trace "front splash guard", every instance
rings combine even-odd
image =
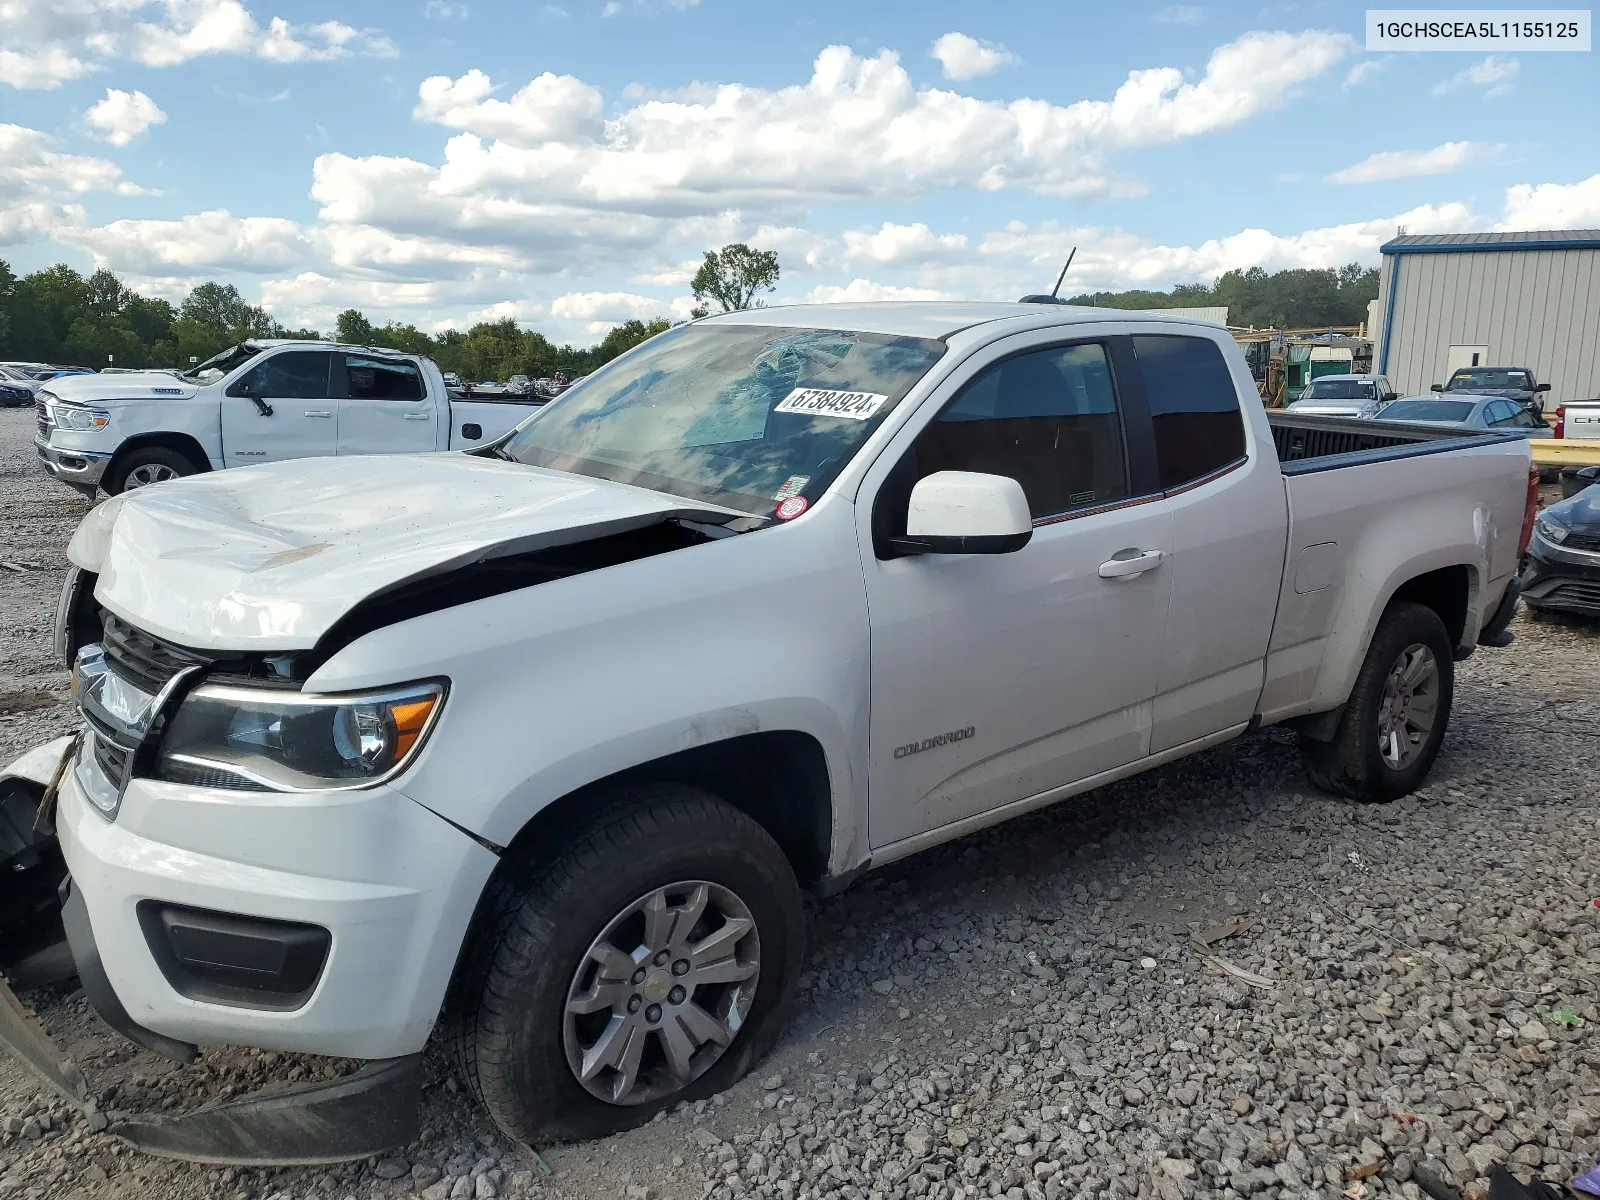
[[[81,1107],[92,1130],[104,1129],[151,1155],[210,1164],[248,1166],[301,1166],[335,1164],[374,1156],[415,1140],[419,1133],[422,1074],[422,1054],[368,1064],[353,1075],[273,1094],[249,1096],[176,1116],[129,1117],[108,1126],[80,1069],[44,1031],[35,1014],[25,1008],[0,977],[0,1043],[64,1099]]]

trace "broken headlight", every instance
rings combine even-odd
[[[445,689],[441,682],[428,682],[375,692],[325,695],[212,685],[195,688],[170,721],[161,742],[156,777],[173,782],[238,790],[317,791],[368,786],[397,774],[418,751],[442,707]]]

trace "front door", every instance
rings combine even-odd
[[[337,442],[337,404],[329,381],[335,355],[322,350],[292,350],[276,352],[253,366],[225,388],[220,406],[224,461],[229,466],[335,454]]]
[[[340,403],[338,451],[340,455],[426,452],[440,448],[441,442],[435,401],[429,397],[420,369],[415,362],[347,352],[338,356],[346,378],[347,394]]]
[[[1032,344],[973,373],[877,487],[864,549],[871,627],[870,842],[880,848],[1136,761],[1146,756],[1172,582],[1163,562],[1174,542],[1168,502],[1146,489],[1151,469],[1124,429],[1120,363],[1131,363],[1125,339],[1045,345],[1029,334]],[[975,471],[1016,477],[1028,497],[1036,525],[1030,544],[1015,553],[882,558],[883,537],[903,531],[907,499],[916,479],[941,470]],[[1133,436],[1148,438],[1148,426],[1132,422]]]

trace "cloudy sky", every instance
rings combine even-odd
[[[684,314],[688,279],[703,249],[739,239],[780,252],[780,300],[886,297],[1004,299],[1049,287],[1069,248],[1080,247],[1066,290],[1173,286],[1244,266],[1327,266],[1368,261],[1398,226],[1417,231],[1600,227],[1600,71],[1591,53],[1365,53],[1357,4],[970,3],[815,0],[797,6],[730,0],[568,0],[514,4],[469,0],[0,0],[0,252],[19,273],[57,261],[113,268],[141,288],[176,298],[201,279],[232,281],[288,324],[327,327],[344,306],[434,329],[509,314],[560,339],[585,343],[626,317]]]

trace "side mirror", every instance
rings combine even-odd
[[[1547,383],[1540,383],[1535,386],[1534,391],[1536,393],[1543,393],[1551,391],[1551,385]]]
[[[1436,392],[1444,392],[1444,385],[1437,383],[1431,384],[1431,391]]]
[[[1384,404],[1390,403],[1399,398],[1398,393],[1391,391],[1383,393],[1380,402]]]
[[[975,472],[945,471],[929,475],[914,486],[909,501],[906,537],[890,539],[891,548],[906,554],[933,553],[960,554],[1015,552],[1029,543],[1033,529],[1030,509],[1021,485],[1014,478]]]

